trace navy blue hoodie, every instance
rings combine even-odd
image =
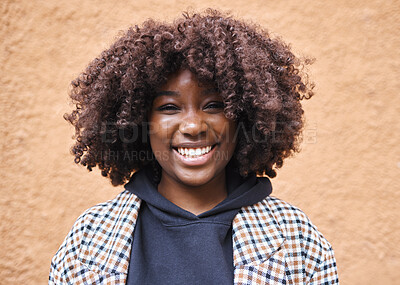
[[[140,198],[142,202],[135,228],[127,281],[127,285],[140,284],[219,284],[233,284],[233,269],[232,222],[241,207],[255,204],[269,195],[272,191],[271,183],[267,177],[259,178],[254,173],[244,178],[228,166],[226,170],[227,198],[212,209],[198,215],[189,212],[172,203],[160,194],[152,179],[153,175],[151,168],[146,168],[135,173],[125,188]]]

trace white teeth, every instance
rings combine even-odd
[[[212,147],[210,146],[206,146],[208,147],[198,148],[182,148],[180,147],[178,148],[178,152],[182,155],[191,157],[195,157],[203,155],[211,151]]]

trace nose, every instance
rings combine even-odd
[[[208,127],[207,123],[204,121],[202,117],[197,114],[191,114],[193,115],[186,116],[182,121],[179,126],[179,130],[182,134],[186,134],[192,136],[197,136],[207,131]]]

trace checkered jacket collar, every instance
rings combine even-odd
[[[338,284],[336,264],[333,251],[329,243],[311,223],[305,214],[298,209],[276,198],[269,196],[260,202],[250,206],[243,207],[234,218],[232,225],[232,233],[234,264],[234,284]],[[52,260],[48,284],[125,284],[127,276],[134,228],[136,223],[141,202],[139,198],[128,191],[124,191],[112,200],[98,205],[89,209],[79,217],[68,235]]]
[[[234,265],[236,267],[243,265],[258,264],[268,259],[276,252],[280,249],[285,240],[284,235],[275,217],[266,205],[268,203],[264,200],[251,206],[243,207],[235,217],[232,224]]]
[[[99,264],[99,271],[118,272],[122,274],[127,274],[129,263],[129,256],[131,248],[133,230],[138,216],[141,200],[135,195],[125,191],[120,196],[112,206],[113,207],[109,222],[110,226],[102,225],[103,228],[113,232],[103,234],[96,237],[92,237],[96,242],[88,246],[87,250],[82,252],[88,254],[81,259],[89,264]],[[266,260],[274,254],[281,246],[285,239],[276,219],[270,210],[266,206],[266,199],[254,205],[242,208],[233,220],[232,231],[234,263],[235,268],[241,266],[256,265]],[[98,256],[93,260],[93,250],[100,245],[104,250],[102,255]],[[105,236],[112,237],[107,239],[101,238]],[[114,222],[115,226],[110,227]]]

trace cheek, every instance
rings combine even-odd
[[[223,147],[229,156],[233,155],[233,153],[236,147],[237,141],[237,133],[236,135],[237,127],[237,123],[231,120],[229,120],[224,117],[223,118],[218,120],[214,122],[214,129],[216,134],[219,139],[223,143]]]
[[[165,140],[162,129],[158,128],[160,127],[156,125],[153,125],[149,130],[149,134],[150,144],[153,150],[155,150],[159,149],[163,147],[163,143]]]
[[[150,143],[153,149],[153,150],[160,149],[165,149],[170,147],[170,144],[173,132],[173,128],[172,128],[170,120],[165,120],[167,119],[162,120],[156,117],[153,117],[149,122],[149,133]]]
[[[235,146],[237,142],[236,141],[237,136],[236,132],[237,130],[237,126],[236,122],[228,120],[225,123],[225,127],[223,131],[228,144]]]
[[[229,142],[232,155],[236,148],[237,144],[237,139],[238,139],[236,131],[237,131],[236,124],[231,128],[230,129]]]
[[[151,117],[150,116],[148,123],[148,134],[150,142],[151,147],[153,151],[153,153],[160,147],[161,131],[162,131],[158,122],[155,118]]]
[[[151,149],[156,159],[160,165],[164,165],[165,158],[164,157],[168,149],[167,145],[164,143],[165,139],[163,136],[162,131],[160,128],[154,129],[158,126],[152,126],[152,127],[149,131],[149,137]]]

